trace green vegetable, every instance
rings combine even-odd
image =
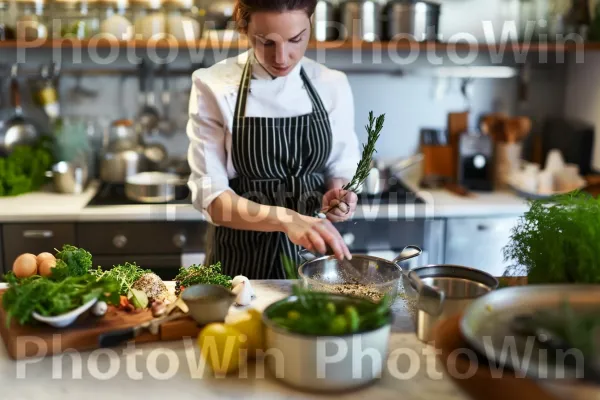
[[[229,289],[231,289],[232,285],[231,283],[232,277],[222,274],[221,262],[210,266],[200,265],[193,265],[187,268],[184,267],[180,268],[178,275],[175,277],[177,292],[183,287],[189,287],[196,284],[206,284],[219,285]]]
[[[148,307],[149,301],[148,297],[144,291],[135,289],[131,289],[128,293],[127,297],[129,301],[133,304],[136,309],[144,309]]]
[[[348,297],[341,301],[329,293],[314,292],[295,285],[293,289],[293,294],[298,297],[298,301],[284,303],[270,311],[269,317],[276,325],[291,332],[312,335],[341,335],[376,329],[391,321],[391,313],[389,307],[389,298],[385,297],[380,303],[375,303],[365,300]]]
[[[52,269],[52,273],[51,277],[56,280],[61,280],[67,277],[82,276],[88,274],[88,272],[92,267],[92,254],[85,250],[68,244],[63,246],[61,251],[55,250],[57,251],[56,256],[57,262],[56,267]]]
[[[47,138],[42,138],[36,146],[16,146],[10,154],[4,158],[0,158],[0,197],[5,196],[14,196],[38,190],[47,180],[46,173],[54,163],[51,147],[51,140]]]
[[[60,281],[35,275],[24,279],[19,279],[11,272],[4,277],[9,287],[2,297],[2,304],[7,314],[7,327],[10,323],[13,317],[22,325],[33,322],[32,313],[36,312],[44,316],[57,316],[70,311],[86,303],[94,298],[104,301],[109,304],[118,305],[119,301],[119,285],[116,281],[106,278],[97,279],[89,274],[81,276],[69,276]]]
[[[286,279],[299,279],[298,270],[298,268],[296,262],[283,253],[280,256],[281,262],[283,266]]]
[[[580,191],[566,195],[556,196],[549,200],[538,200],[531,202],[531,206],[512,231],[509,244],[504,248],[504,259],[514,262],[507,270],[507,274],[527,276],[529,284],[552,283],[600,283],[600,198],[596,199]]]
[[[373,155],[376,151],[375,145],[380,136],[381,131],[383,127],[385,119],[385,113],[375,118],[372,110],[369,113],[369,123],[365,127],[367,131],[368,135],[367,143],[363,145],[362,157],[357,166],[357,169],[351,181],[342,188],[347,191],[356,192],[362,185],[370,173]],[[324,212],[326,214],[337,207],[337,205],[330,208]]]
[[[101,267],[99,267],[95,270],[91,270],[88,272],[97,277],[109,277],[120,283],[120,295],[127,295],[132,285],[146,273],[151,273],[152,271],[148,269],[143,269],[135,264],[126,262],[125,264],[113,266],[110,270],[103,271]]]

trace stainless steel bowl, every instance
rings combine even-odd
[[[215,322],[223,322],[228,314],[229,310],[235,299],[235,295],[229,290],[221,286],[213,285],[209,285],[198,284],[189,287],[183,290],[181,297],[184,302],[188,307],[190,316],[200,325],[204,325]]]
[[[380,377],[387,358],[388,347],[392,318],[391,310],[388,315],[388,323],[374,330],[341,336],[315,336],[293,333],[279,327],[272,319],[277,310],[292,303],[300,301],[297,296],[291,296],[267,306],[263,314],[263,320],[265,328],[265,343],[269,356],[265,358],[268,370],[274,377],[297,389],[319,392],[336,392],[357,389],[371,383]],[[335,295],[331,295],[331,301],[338,304],[349,305],[359,305],[367,300]],[[361,356],[369,353],[369,357]]]
[[[305,287],[316,291],[327,292],[366,298],[373,301],[377,301],[387,294],[393,299],[397,298],[403,272],[401,262],[420,255],[422,251],[416,246],[408,246],[392,261],[367,255],[353,255],[351,260],[339,261],[332,255],[315,257],[311,253],[304,251],[299,254],[308,261],[299,267],[299,275]]]
[[[422,342],[430,342],[433,338],[434,330],[437,324],[446,319],[462,312],[477,298],[482,296],[497,288],[499,283],[496,278],[482,271],[466,267],[454,265],[430,265],[416,268],[403,275],[402,279],[406,297],[407,308],[415,323],[417,336]]]

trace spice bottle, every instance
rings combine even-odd
[[[0,0],[0,41],[9,40],[14,40],[16,37],[14,29],[14,21],[11,21],[9,17],[9,2],[7,1]]]
[[[56,38],[66,38],[85,39],[90,37],[99,32],[99,17],[97,8],[95,1],[87,0],[55,0],[53,10],[53,15],[57,20],[53,27],[53,36]]]
[[[163,6],[164,13],[166,17],[167,32],[178,41],[192,41],[197,40],[200,36],[200,26],[197,13],[196,8],[191,0],[166,0]]]

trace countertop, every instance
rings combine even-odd
[[[0,223],[9,222],[81,222],[104,221],[203,221],[203,215],[190,205],[142,205],[102,206],[86,207],[87,203],[92,199],[99,189],[99,182],[92,182],[83,194],[75,195],[60,194],[47,191],[36,192],[8,198],[0,198]],[[360,205],[353,218],[359,220],[373,220],[377,219],[396,220],[423,218],[467,217],[516,216],[523,214],[528,208],[526,201],[509,192],[476,193],[473,197],[462,197],[445,190],[427,190],[412,188],[427,204],[400,204],[382,205],[373,203]]]
[[[259,399],[263,400],[288,399],[329,399],[334,396],[322,396],[305,393],[291,389],[262,372],[259,367],[249,367],[244,375],[236,375],[225,378],[217,378],[207,369],[199,372],[199,352],[193,338],[185,340],[158,344],[131,345],[113,349],[105,349],[16,362],[8,358],[4,346],[0,343],[0,386],[2,390],[2,398],[19,400],[58,399],[114,400],[143,398],[152,399]],[[335,399],[422,400],[468,400],[468,396],[449,379],[442,371],[432,348],[421,343],[413,332],[413,324],[401,299],[393,306],[395,317],[389,344],[389,357],[382,378],[373,385],[359,391],[335,395]],[[290,281],[254,281],[257,297],[251,306],[260,309],[289,294]],[[239,311],[234,306],[230,312]]]

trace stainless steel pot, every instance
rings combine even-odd
[[[336,40],[338,33],[335,22],[336,9],[332,2],[325,0],[318,0],[316,6],[312,19],[313,35],[313,39],[317,41],[327,41]]]
[[[276,378],[297,389],[320,392],[335,392],[356,389],[367,385],[380,377],[387,358],[388,346],[392,320],[391,311],[388,315],[389,322],[378,329],[342,336],[314,336],[292,333],[277,326],[270,317],[276,309],[291,303],[301,301],[295,296],[291,296],[267,306],[263,314],[263,320],[265,327],[265,345],[270,357],[264,357],[269,371]],[[334,303],[347,304],[359,304],[362,300],[333,295],[331,299]],[[370,357],[363,357],[366,351]],[[336,348],[340,353],[336,354]]]
[[[181,179],[178,175],[159,172],[146,172],[127,177],[125,185],[125,194],[131,200],[146,203],[163,203],[175,200],[177,187],[187,184],[187,180]]]
[[[341,33],[341,40],[359,40],[369,42],[377,41],[381,38],[382,10],[380,3],[376,0],[349,0],[341,3],[340,10],[341,21],[344,28]]]
[[[391,1],[386,6],[384,14],[387,22],[386,27],[386,33],[387,39],[393,39],[400,35],[400,37],[409,36],[413,39],[419,41],[434,41],[438,39],[440,14],[441,8],[440,4],[424,1]]]
[[[53,166],[52,171],[47,172],[47,176],[52,178],[55,190],[60,193],[71,194],[81,194],[85,189],[88,178],[88,168],[85,164],[77,165],[63,161],[58,163]]]
[[[464,311],[468,305],[476,299],[497,288],[499,283],[496,278],[482,271],[466,267],[453,265],[433,265],[415,268],[405,273],[402,278],[404,286],[408,308],[415,322],[417,336],[420,341],[427,342],[433,340],[434,329],[441,321],[460,313]]]
[[[100,167],[100,177],[103,182],[121,184],[125,183],[128,177],[129,177],[148,170],[149,164],[148,160],[144,154],[142,148],[138,148],[119,151],[112,151],[108,150],[103,152],[101,156]]]
[[[334,256],[328,255],[319,257],[305,250],[300,252],[300,256],[306,260],[298,269],[298,273],[305,287],[318,291],[337,293],[359,297],[365,297],[371,300],[377,301],[387,293],[393,300],[397,297],[403,269],[401,262],[416,257],[423,252],[418,246],[408,246],[392,261],[366,255],[353,255],[351,260],[338,261]]]

